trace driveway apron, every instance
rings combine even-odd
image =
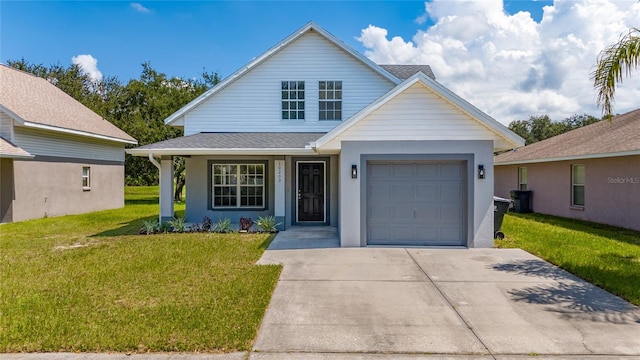
[[[633,305],[530,254],[519,249],[450,249],[356,248],[331,248],[296,250],[267,250],[260,260],[260,264],[282,263],[284,268],[254,345],[254,351],[264,355],[281,353],[412,354],[472,355],[491,358],[506,355],[579,355],[640,356],[640,309]]]

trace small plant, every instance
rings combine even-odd
[[[171,229],[170,221],[165,221],[161,223],[160,224],[158,227],[158,232],[161,233],[168,233],[172,230]]]
[[[273,216],[264,216],[263,218],[261,215],[255,223],[259,230],[263,232],[268,232],[273,233],[278,231],[276,227],[282,223],[276,223],[276,218]]]
[[[225,218],[223,219],[219,219],[217,223],[213,226],[212,231],[218,233],[230,233],[234,231],[234,229],[229,218]]]
[[[158,232],[160,228],[160,223],[159,225],[158,219],[150,219],[144,221],[140,230],[140,234],[144,234],[148,235],[157,233]]]
[[[183,233],[186,229],[186,225],[185,218],[181,217],[174,217],[173,219],[168,221],[169,226],[170,225],[174,232]]]
[[[209,217],[205,216],[203,218],[201,230],[203,232],[208,232],[212,230],[213,225],[212,221]]]
[[[253,222],[251,218],[240,217],[240,231],[244,232],[248,232],[253,225]]]
[[[198,233],[203,231],[202,228],[202,227],[199,223],[195,223],[190,225],[188,231],[192,233]]]

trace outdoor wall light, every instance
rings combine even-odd
[[[478,165],[478,179],[484,179],[485,177],[485,172],[484,165]]]
[[[354,164],[353,166],[352,164],[351,171],[351,177],[354,179],[356,179],[358,175],[357,172],[358,172],[357,167],[358,166]]]

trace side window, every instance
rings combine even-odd
[[[82,186],[83,190],[87,191],[90,190],[91,183],[90,174],[91,174],[90,167],[83,167],[82,170]]]
[[[281,81],[281,102],[282,120],[305,120],[305,85],[304,81]]]
[[[578,207],[585,207],[585,165],[572,165],[572,188],[571,205]]]
[[[519,167],[518,170],[518,180],[519,190],[527,190],[527,186],[528,182],[527,177],[527,168],[525,167]]]

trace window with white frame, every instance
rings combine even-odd
[[[305,120],[305,85],[304,81],[281,81],[281,100],[282,120]]]
[[[585,207],[585,165],[572,165],[572,188],[571,205],[578,207]]]
[[[212,208],[250,208],[265,209],[265,163],[239,163],[235,164],[227,163],[213,163],[212,168]]]
[[[89,190],[90,188],[91,181],[90,178],[90,167],[83,167],[82,170],[82,186],[84,190]]]
[[[319,120],[342,120],[342,81],[319,81]]]
[[[518,170],[518,178],[519,190],[523,190],[521,191],[527,190],[527,186],[528,182],[527,177],[527,168],[525,167],[519,167]]]

